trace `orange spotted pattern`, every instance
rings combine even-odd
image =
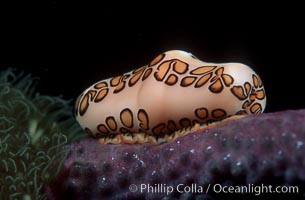
[[[107,134],[112,134],[118,131],[118,124],[117,120],[120,120],[119,121],[123,126],[119,128],[119,131],[123,133],[132,133],[131,128],[132,130],[135,126],[135,122],[137,124],[136,127],[140,127],[139,131],[144,132],[148,130],[149,130],[149,120],[148,115],[144,109],[139,109],[136,117],[134,114],[129,108],[124,108],[120,113],[119,119],[117,119],[113,116],[110,116],[106,118],[104,122],[103,122],[97,126],[98,133],[94,135],[101,136],[107,136]]]
[[[177,59],[171,59],[173,60],[168,60],[163,62],[158,66],[156,71],[154,74],[154,76],[157,81],[161,81],[165,80],[165,82],[166,84],[171,86],[176,84],[177,83],[179,79],[179,75],[185,74],[188,70],[188,64],[184,62]]]
[[[243,109],[237,112],[237,114],[243,114],[248,112],[246,111],[249,111],[253,114],[257,114],[262,112],[262,108],[261,104],[257,103],[255,103],[255,99],[261,100],[265,98],[266,98],[265,93],[262,82],[258,75],[252,74],[252,80],[253,84],[252,86],[249,82],[245,82],[243,86],[239,85],[237,86],[233,86],[231,89],[232,94],[238,98],[239,100],[244,101],[243,105],[242,106]]]
[[[188,118],[183,118],[178,121],[178,123],[177,123],[173,120],[169,120],[166,122],[160,123],[156,125],[152,128],[153,135],[158,136],[163,136],[166,134],[172,134],[173,132],[178,130],[182,128],[187,128],[192,126],[196,124],[207,123],[205,122],[216,120],[220,120],[226,117],[226,112],[222,109],[219,108],[217,109],[212,110],[210,114],[208,113],[208,109],[203,107],[201,108],[195,109],[193,118],[191,119],[195,119],[197,116],[197,120],[190,121],[192,120]],[[211,117],[208,116],[210,115]]]
[[[235,96],[237,101],[242,101],[242,109],[235,113],[240,114],[250,113],[254,114],[261,113],[263,109],[260,103],[255,102],[256,99],[261,100],[266,98],[265,93],[261,79],[255,74],[252,75],[252,83],[246,82],[242,85],[234,85],[234,79],[230,74],[226,74],[223,67],[211,65],[194,68],[190,69],[189,64],[178,59],[165,59],[166,54],[160,54],[147,65],[139,68],[131,72],[103,81],[97,83],[83,94],[79,96],[76,102],[75,115],[83,117],[91,103],[98,103],[102,101],[109,95],[115,95],[144,81],[150,77],[159,82],[163,82],[166,86],[172,86],[176,85],[183,88],[190,87],[199,88],[204,87],[214,94],[219,94],[227,87],[231,93]],[[95,133],[86,126],[84,129],[86,133],[102,137],[112,137],[110,135],[140,132],[153,135],[160,138],[166,134],[170,134],[182,128],[186,128],[192,126],[197,123],[205,123],[211,120],[221,120],[228,116],[226,110],[219,108],[209,109],[205,107],[200,107],[193,110],[192,116],[182,118],[177,120],[169,119],[156,124],[150,124],[149,114],[145,109],[141,108],[137,110],[132,110],[126,107],[119,112],[119,117],[111,116],[106,116],[96,127],[97,132]]]
[[[216,109],[212,110],[210,114],[208,113],[208,109],[203,107],[195,110],[194,115],[194,119],[196,116],[198,120],[192,120],[188,118],[183,118],[178,121],[178,123],[173,120],[169,120],[166,122],[160,123],[152,127],[152,131],[153,135],[160,137],[164,136],[166,134],[170,134],[177,130],[182,128],[186,128],[192,126],[196,124],[207,122],[208,116],[210,115],[213,117],[208,120],[214,119],[215,120],[220,120],[226,116],[226,112],[221,109]],[[150,126],[149,123],[149,117],[147,112],[143,109],[139,109],[136,116],[129,108],[124,108],[120,113],[119,122],[124,125],[119,129],[120,132],[125,133],[135,133],[131,130],[135,127],[139,127],[139,132],[143,132],[149,134],[147,132]],[[110,135],[114,133],[118,130],[117,122],[114,116],[108,116],[105,121],[97,126],[98,133],[95,135],[100,136],[105,136]],[[86,132],[91,133],[90,129],[86,128]]]
[[[201,87],[210,82],[209,90],[214,93],[221,93],[224,87],[230,87],[234,81],[233,77],[228,74],[223,73],[224,69],[223,67],[211,66],[205,66],[199,67],[193,70],[188,73],[188,64],[184,62],[177,59],[171,59],[173,60],[168,60],[161,63],[154,74],[155,79],[158,81],[164,81],[164,83],[170,86],[174,85],[180,81],[180,86],[187,87],[193,85],[197,88]],[[187,75],[180,79],[179,75],[183,74]]]
[[[86,93],[81,95],[78,99],[76,103],[79,107],[76,106],[76,115],[78,114],[77,110],[79,111],[79,115],[82,116],[85,114],[89,106],[90,102],[95,101],[93,102],[97,103],[101,101],[107,96],[108,92],[109,91],[107,82],[103,81],[94,85],[93,89],[90,90]]]
[[[223,73],[223,67],[217,68],[217,66],[203,66],[189,71],[189,65],[186,63],[177,59],[172,59],[164,61],[159,65],[154,73],[154,76],[157,81],[162,81],[169,86],[173,86],[179,82],[181,87],[187,87],[193,85],[197,88],[202,87],[210,81],[209,90],[214,93],[219,93],[223,90],[224,86],[228,87],[234,82],[233,78],[229,75]],[[135,70],[129,74],[128,73],[120,76],[117,76],[111,79],[109,86],[107,82],[103,81],[98,83],[94,85],[94,90],[88,91],[81,99],[81,103],[77,102],[79,113],[82,117],[86,111],[91,101],[97,103],[103,100],[109,93],[110,87],[115,88],[112,90],[114,94],[119,93],[125,89],[127,82],[129,87],[136,85],[140,80],[143,81],[149,77],[152,74],[153,70],[150,66],[154,66],[162,61],[165,55],[161,54],[155,58],[148,66],[144,66]],[[187,75],[182,78],[181,79],[181,75],[185,74]]]

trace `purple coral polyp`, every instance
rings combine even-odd
[[[222,126],[187,135],[172,142],[159,145],[144,144],[138,145],[119,144],[115,145],[100,145],[96,139],[87,139],[70,146],[70,153],[64,164],[63,171],[56,181],[48,189],[49,199],[66,199],[67,197],[75,199],[188,199],[198,199],[228,197],[228,194],[216,194],[211,191],[206,194],[205,190],[209,184],[234,185],[262,184],[283,185],[299,185],[298,197],[304,193],[305,175],[305,149],[304,145],[305,139],[305,110],[289,110],[280,112],[270,113],[252,116],[229,122]],[[181,193],[175,190],[169,194],[165,192],[140,191],[141,184],[148,184],[155,187],[184,185],[190,187],[195,185],[203,188],[205,192]],[[138,190],[134,192],[130,191],[131,184],[137,185]],[[284,194],[288,197],[293,194]],[[251,197],[256,197],[253,193]]]

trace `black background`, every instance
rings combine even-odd
[[[228,5],[216,1],[212,6],[203,1],[197,3],[185,2],[166,5],[158,2],[126,5],[114,1],[110,6],[106,3],[76,2],[64,3],[57,1],[48,1],[31,3],[25,2],[21,4],[11,0],[10,4],[1,3],[0,48],[0,71],[10,67],[30,73],[35,77],[40,77],[38,90],[41,94],[61,96],[67,99],[75,98],[86,88],[97,81],[130,71],[147,63],[161,52],[174,49],[189,51],[202,60],[213,62],[242,62],[252,67],[261,77],[265,85],[267,97],[267,112],[305,108],[304,81],[304,24],[305,16],[301,10],[302,6],[294,4],[282,4],[260,5],[256,3]]]

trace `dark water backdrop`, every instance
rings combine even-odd
[[[75,98],[87,87],[96,81],[126,72],[145,64],[158,54],[171,49],[179,49],[191,52],[202,60],[213,62],[241,62],[249,65],[259,73],[265,85],[268,100],[267,107],[268,112],[279,110],[305,108],[304,82],[305,78],[303,71],[304,65],[304,15],[300,5],[292,4],[260,5],[252,3],[245,5],[227,5],[217,2],[213,5],[198,1],[198,3],[184,2],[166,5],[156,2],[128,5],[116,1],[95,3],[85,2],[64,2],[47,0],[39,3],[28,2],[20,3],[12,1],[8,3],[2,2],[0,6],[1,14],[0,23],[0,70],[10,67],[30,73],[40,78],[38,89],[42,94],[61,95],[66,99]]]

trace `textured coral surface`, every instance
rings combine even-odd
[[[227,199],[233,195],[226,193],[217,193],[212,190],[215,184],[231,186],[242,185],[259,185],[286,186],[295,185],[299,187],[298,194],[265,194],[255,195],[252,190],[252,194],[234,195],[236,197],[259,199],[266,196],[273,198],[283,197],[304,198],[305,172],[305,110],[288,110],[286,111],[263,114],[256,116],[251,116],[234,121],[230,121],[222,126],[190,134],[173,142],[160,145],[129,145],[125,144],[115,145],[101,145],[94,139],[87,139],[71,145],[71,151],[64,164],[64,168],[60,176],[48,189],[48,195],[50,199],[174,199]],[[176,186],[180,184],[196,187],[195,192],[182,192],[176,190]],[[130,184],[135,184],[139,189],[135,192],[130,192]],[[141,192],[141,184],[150,184],[151,190],[143,189]],[[174,191],[167,194],[163,189],[173,187]],[[210,188],[206,195],[206,193],[210,183]]]

